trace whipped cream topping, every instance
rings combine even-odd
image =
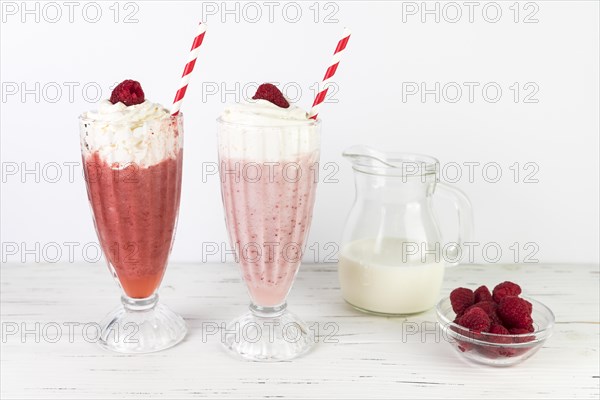
[[[257,100],[250,103],[243,103],[227,105],[225,109],[221,115],[221,119],[226,122],[240,124],[267,126],[298,125],[300,123],[310,124],[315,121],[308,118],[307,113],[302,109],[296,106],[290,104],[289,108],[282,108],[266,100]]]
[[[310,153],[318,151],[320,146],[319,125],[316,121],[308,118],[308,114],[299,107],[292,105],[287,108],[282,108],[265,100],[258,100],[250,103],[233,104],[226,107],[219,120],[219,154],[221,159],[225,158],[267,162],[296,159]]]
[[[178,135],[178,127],[171,120],[169,111],[161,105],[147,101],[137,105],[127,106],[120,102],[113,104],[108,100],[102,100],[99,104],[98,110],[84,113],[80,117],[82,148],[85,155],[90,155],[95,152],[99,153],[101,159],[116,168],[123,168],[132,163],[140,167],[147,167],[157,164],[167,158],[175,158],[181,146],[182,135]]]
[[[165,117],[169,115],[169,111],[159,104],[151,102],[147,100],[139,104],[128,106],[120,102],[114,104],[107,100],[99,101],[98,110],[84,113],[82,117],[87,119],[115,124],[121,123],[131,125],[137,125],[141,126],[147,120]]]

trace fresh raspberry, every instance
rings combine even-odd
[[[457,348],[462,352],[468,352],[473,348],[473,344],[469,342],[465,341],[457,341]]]
[[[531,333],[532,332],[528,329],[520,328],[511,328],[510,330],[510,334],[517,335],[519,335]]]
[[[500,303],[501,299],[506,296],[518,296],[521,292],[520,286],[514,283],[509,281],[505,281],[497,285],[493,290],[493,299],[496,303]]]
[[[454,311],[457,315],[461,315],[469,306],[473,305],[474,301],[474,296],[473,291],[467,288],[458,288],[453,290],[450,294],[450,299],[452,307]]]
[[[491,316],[491,314],[495,313],[497,309],[497,304],[492,301],[483,301],[474,304],[466,309],[465,312],[469,311],[471,309],[476,307],[480,308],[484,311],[485,311],[488,316]]]
[[[506,335],[510,335],[510,331],[502,325],[494,324],[490,327],[489,333],[501,336],[493,337],[490,336],[486,339],[492,343],[502,344],[507,345],[513,342],[511,337]],[[486,356],[490,358],[506,357],[510,357],[515,354],[515,350],[511,347],[499,346],[481,346],[486,348]]]
[[[288,108],[290,105],[281,92],[275,85],[268,83],[264,83],[259,86],[255,94],[252,99],[256,100],[261,99],[266,100],[276,105],[281,108]]]
[[[510,335],[510,331],[502,325],[493,324],[490,329],[489,333],[501,336],[497,337],[493,337],[489,336],[487,339],[492,343],[505,344],[512,344],[512,338],[508,335]],[[498,348],[494,349],[501,355],[506,355],[510,352],[505,351],[507,348]]]
[[[475,307],[481,308],[488,316],[493,324],[501,325],[502,321],[497,314],[497,304],[492,301],[482,301],[475,304],[467,308],[464,312],[465,313],[471,309]]]
[[[525,343],[530,342],[535,340],[535,336],[533,335],[527,335],[529,336],[524,336],[514,337],[513,340],[514,343]],[[516,328],[512,328],[511,330],[510,328],[510,333],[514,335],[524,335],[530,333],[529,329]],[[518,350],[520,350],[520,352],[524,352],[528,351],[531,347],[526,347]]]
[[[111,104],[115,104],[121,102],[127,106],[137,105],[143,103],[145,100],[143,91],[139,82],[132,80],[125,80],[116,86],[112,92],[110,99]]]
[[[531,317],[531,312],[527,303],[525,300],[515,296],[507,296],[502,298],[498,306],[497,313],[507,328],[521,328],[525,329],[532,325],[533,321]]]
[[[511,328],[509,329],[512,335],[513,334],[522,334],[531,333],[535,332],[535,329],[533,325],[530,325],[524,328]]]
[[[474,291],[474,302],[477,303],[487,301],[491,301],[493,300],[492,295],[487,287],[488,286],[483,285],[478,288]]]
[[[495,324],[496,325],[492,325],[489,331],[489,333],[499,335],[510,335],[510,331],[508,329],[501,325]]]
[[[527,306],[530,313],[531,314],[533,310],[533,306],[529,301],[525,300],[524,300]]]
[[[487,314],[481,308],[475,307],[470,310],[462,315],[459,319],[459,324],[464,327],[469,329],[469,330],[477,333],[481,332],[485,332],[490,329],[491,321]]]
[[[535,348],[535,344],[534,344],[530,346],[523,346],[515,347],[511,350],[513,350],[513,354],[510,356],[519,356],[528,352]],[[534,337],[530,337],[530,339],[525,341],[524,342],[528,342],[533,340],[536,338]],[[523,341],[522,342],[519,343],[523,343]]]

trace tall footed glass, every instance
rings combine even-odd
[[[279,361],[292,359],[308,351],[314,345],[314,340],[305,324],[287,309],[286,298],[293,284],[300,265],[306,238],[310,228],[317,183],[317,172],[320,144],[320,121],[288,122],[279,126],[259,126],[226,122],[218,119],[218,147],[222,195],[226,222],[231,244],[235,249],[237,258],[251,301],[248,312],[230,323],[226,328],[224,344],[227,349],[242,358],[257,361]]]
[[[80,127],[82,154],[87,190],[97,234],[111,273],[122,290],[121,305],[105,317],[101,324],[100,345],[106,349],[126,353],[148,353],[168,348],[183,340],[187,330],[184,320],[158,301],[157,291],[165,272],[175,233],[180,200],[183,150],[183,117],[167,115],[137,123],[90,120],[80,116]]]

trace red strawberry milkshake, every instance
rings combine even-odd
[[[80,117],[82,150],[88,194],[100,243],[110,267],[127,296],[137,299],[150,297],[157,289],[164,274],[174,235],[179,206],[182,170],[182,117],[171,117],[169,111],[160,105],[147,101],[139,83],[128,80],[117,86],[113,92],[110,100],[100,102],[98,111],[85,113]]]
[[[225,211],[225,217],[231,243],[235,248],[242,271],[242,275],[254,304],[261,307],[275,307],[283,304],[292,285],[300,264],[306,238],[309,231],[316,191],[319,154],[319,123],[308,118],[305,111],[290,104],[274,85],[266,84],[260,86],[254,98],[256,102],[228,105],[219,119],[219,157],[222,195]]]

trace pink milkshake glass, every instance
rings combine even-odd
[[[142,123],[98,121],[80,117],[81,146],[87,191],[97,235],[111,274],[122,291],[121,305],[105,317],[100,326],[99,344],[106,349],[123,353],[147,353],[166,349],[180,342],[185,337],[187,330],[185,322],[181,317],[159,302],[157,292],[165,272],[175,233],[180,202],[183,150],[183,115],[171,116],[167,115],[161,118],[147,119]],[[138,143],[149,143],[142,162],[125,161],[122,138],[131,138],[134,134]],[[110,132],[105,134],[99,136],[99,132]],[[102,146],[97,145],[102,139]]]
[[[224,335],[224,345],[231,352],[245,359],[257,361],[280,361],[292,359],[307,352],[315,342],[304,322],[287,310],[286,299],[299,268],[311,221],[317,184],[320,143],[320,121],[282,121],[281,125],[261,126],[228,122],[218,119],[218,150],[222,197],[230,242],[235,252],[251,301],[249,311],[229,324]]]

